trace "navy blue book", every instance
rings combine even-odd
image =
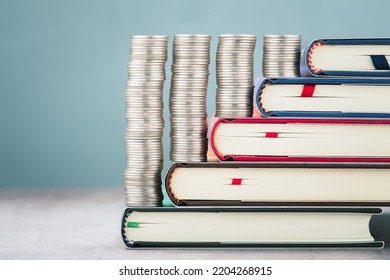
[[[390,79],[377,78],[288,78],[272,79],[266,78],[259,83],[255,97],[258,109],[263,116],[268,117],[335,117],[364,118],[390,118]]]
[[[390,38],[367,38],[345,39],[342,38],[338,39],[314,39],[303,52],[301,63],[301,70],[302,76],[310,75],[315,76],[361,76],[384,77],[390,77]]]

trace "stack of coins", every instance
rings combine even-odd
[[[243,34],[225,34],[219,36],[216,64],[217,64],[217,83],[216,106],[216,116],[223,118],[234,118],[251,117],[253,112],[253,59],[256,42],[256,36]]]
[[[162,140],[164,124],[163,115],[163,84],[165,80],[165,65],[167,58],[167,50],[168,36],[132,36],[130,47],[130,60],[128,66],[128,78],[126,90],[126,112],[127,128],[125,137],[126,151],[126,168],[124,176],[124,180],[126,200],[126,205],[130,207],[137,207],[158,206],[162,205],[161,173],[163,166],[163,144]]]
[[[170,132],[171,144],[170,157],[172,161],[179,162],[201,162],[207,160],[207,115],[206,104],[209,72],[210,54],[210,47],[211,35],[183,35],[175,35],[173,45],[173,52],[172,75],[169,106],[170,112],[170,122],[171,128]]]
[[[291,77],[300,77],[300,62],[301,40],[301,36],[297,35],[264,35],[263,48],[263,76],[272,78]]]

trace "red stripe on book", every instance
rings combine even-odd
[[[266,132],[266,133],[265,137],[268,138],[277,138],[278,136],[278,132]]]
[[[312,97],[314,93],[315,87],[315,85],[313,84],[305,84],[303,87],[302,94],[301,92],[301,97]]]
[[[240,178],[233,178],[231,184],[234,185],[241,185],[242,181],[242,179]]]

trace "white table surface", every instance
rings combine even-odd
[[[374,219],[372,225],[380,240],[388,241],[389,246],[382,249],[219,249],[145,249],[129,250],[125,248],[120,235],[121,216],[124,207],[122,187],[107,188],[39,189],[0,189],[0,259],[77,259],[88,260],[102,259],[106,260],[115,259],[180,259],[184,260],[193,259],[337,259],[390,259],[390,212],[387,208],[384,214]]]

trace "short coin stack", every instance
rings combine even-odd
[[[126,113],[127,127],[125,139],[126,149],[126,167],[124,178],[126,201],[126,206],[135,207],[161,206],[163,197],[161,187],[161,173],[163,166],[163,149],[162,138],[164,125],[163,114],[163,84],[165,80],[165,65],[167,58],[167,50],[168,36],[132,36],[130,47],[130,60],[128,66],[128,78],[126,92]]]
[[[170,134],[171,142],[170,157],[172,161],[179,162],[201,162],[207,160],[207,113],[206,104],[209,73],[210,53],[210,46],[211,36],[198,34],[194,35],[181,34],[174,37],[173,46],[172,78],[171,82],[169,106],[170,112],[170,123],[171,127]]]
[[[291,77],[300,77],[300,62],[301,40],[301,36],[297,35],[264,35],[263,48],[263,76],[272,78]]]
[[[216,111],[216,116],[223,118],[231,118],[252,117],[253,107],[253,61],[256,39],[256,35],[238,34],[224,34],[219,36],[216,64],[217,68],[216,72],[217,78]]]

